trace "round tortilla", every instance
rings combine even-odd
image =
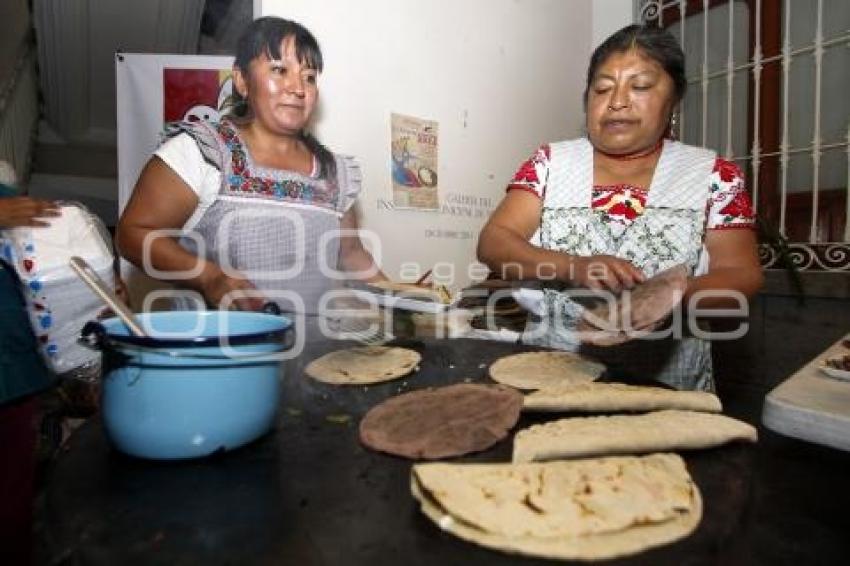
[[[490,376],[494,381],[523,390],[538,390],[565,385],[590,382],[595,380],[605,371],[605,366],[584,356],[569,352],[526,352],[501,358],[492,364],[489,369]]]
[[[442,529],[464,540],[501,551],[545,558],[577,560],[599,560],[631,555],[684,538],[695,530],[702,518],[702,500],[699,490],[690,477],[679,457],[673,454],[657,454],[646,457],[656,460],[652,464],[666,466],[673,476],[664,480],[669,488],[688,498],[690,504],[671,517],[659,517],[656,522],[640,520],[640,507],[633,509],[635,522],[626,528],[572,536],[535,536],[528,534],[510,536],[502,532],[486,529],[484,524],[498,522],[498,515],[512,509],[499,497],[487,497],[486,493],[491,486],[502,495],[506,492],[498,486],[498,472],[486,473],[487,468],[482,465],[465,465],[469,470],[456,480],[464,483],[436,490],[422,468],[414,466],[411,476],[411,490],[423,513]],[[612,459],[569,462],[556,462],[551,464],[558,467],[582,466],[586,469],[598,463],[604,465]],[[522,474],[521,468],[513,468],[508,465],[502,465],[504,469],[502,481],[515,483],[512,491],[517,491],[517,473]],[[525,530],[534,532],[538,517],[530,516],[536,521],[527,521],[523,526]],[[553,515],[551,527],[568,527],[558,517]],[[595,505],[590,508],[590,519],[604,520],[593,513],[600,507]],[[625,496],[632,489],[641,486],[624,484]],[[509,523],[517,520],[515,515],[501,518]],[[475,521],[476,516],[488,516],[489,521]],[[528,505],[529,495],[518,503]],[[627,501],[620,508],[637,504]],[[683,484],[689,486],[686,492],[680,491]],[[486,474],[479,474],[477,469],[483,470]]]
[[[523,398],[519,392],[504,386],[475,384],[458,384],[449,386],[415,391],[396,396],[372,408],[362,419],[359,430],[361,442],[371,449],[413,459],[435,459],[459,456],[487,449],[506,437],[509,431],[517,422],[521,411]]]
[[[339,385],[359,385],[379,383],[396,379],[410,373],[422,359],[417,351],[404,348],[383,346],[366,346],[334,351],[312,361],[305,369],[306,374],[321,382]]]

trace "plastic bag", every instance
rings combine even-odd
[[[113,257],[110,237],[101,220],[79,203],[60,202],[61,217],[49,219],[50,227],[24,227],[5,230],[2,235],[2,251],[4,259],[16,270],[23,286],[23,292],[33,329],[39,343],[41,351],[51,369],[59,375],[80,368],[99,365],[100,354],[77,343],[80,332],[85,323],[96,318],[105,305],[69,267],[69,259],[73,256],[83,257],[109,286],[114,287]]]

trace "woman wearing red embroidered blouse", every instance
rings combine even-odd
[[[556,279],[573,286],[620,292],[673,265],[685,264],[691,274],[682,304],[703,309],[739,307],[741,296],[750,297],[761,287],[762,276],[757,254],[753,214],[739,168],[706,149],[689,146],[667,139],[677,108],[685,92],[684,56],[674,37],[659,28],[633,25],[616,32],[594,51],[588,69],[585,96],[587,138],[543,145],[517,172],[504,199],[481,232],[478,249],[479,259],[504,277],[518,279]],[[621,346],[593,351],[605,360],[614,378],[654,378],[681,389],[713,389],[709,342],[693,335],[659,340],[636,340]],[[572,350],[586,350],[570,323],[581,316],[581,307],[565,293],[547,289],[544,295],[543,322],[549,324],[536,343]]]
[[[184,122],[174,126],[143,171],[117,227],[116,241],[123,256],[160,278],[174,281],[201,294],[210,306],[234,305],[245,310],[259,309],[269,297],[289,311],[316,313],[326,292],[333,288],[338,268],[364,280],[385,279],[355,231],[358,223],[352,207],[361,187],[359,167],[351,157],[333,154],[306,131],[318,100],[318,77],[323,67],[322,53],[314,36],[299,23],[266,16],[251,23],[239,39],[233,71],[235,104],[218,124]],[[193,237],[178,239],[173,236],[181,231]],[[194,303],[185,299],[176,306],[191,307]],[[265,295],[250,294],[256,288]]]

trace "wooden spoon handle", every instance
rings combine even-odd
[[[145,337],[146,333],[135,319],[134,315],[129,309],[114,293],[84,259],[74,255],[70,260],[70,266],[77,274],[116,314],[125,324],[134,336],[141,337]]]

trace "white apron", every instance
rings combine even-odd
[[[339,280],[331,276],[339,269],[339,237],[331,237],[340,227],[340,220],[360,190],[360,169],[351,157],[335,155],[336,177],[327,181],[289,171],[256,167],[233,125],[225,119],[218,125],[181,125],[180,130],[193,136],[206,160],[222,171],[222,184],[218,195],[193,229],[206,245],[201,251],[189,237],[180,241],[187,249],[223,266],[231,266],[242,273],[284,310],[296,313],[315,314],[325,293],[336,287]]]
[[[714,152],[666,140],[650,186],[643,214],[637,218],[619,236],[610,227],[603,212],[591,208],[593,181],[593,147],[586,138],[551,144],[550,167],[539,236],[542,247],[580,256],[610,255],[629,260],[648,277],[677,264],[686,264],[692,276],[706,272],[708,258],[704,245],[710,186],[709,179],[716,157]],[[582,351],[599,358],[608,366],[610,376],[615,379],[652,379],[664,382],[678,389],[713,390],[710,343],[687,334],[679,339],[637,340],[616,347],[600,348],[581,345],[576,338],[575,326],[583,308],[569,297],[569,293],[546,289],[545,294],[545,313],[539,324],[547,325],[542,336],[539,327],[529,328],[527,342],[574,351]]]

